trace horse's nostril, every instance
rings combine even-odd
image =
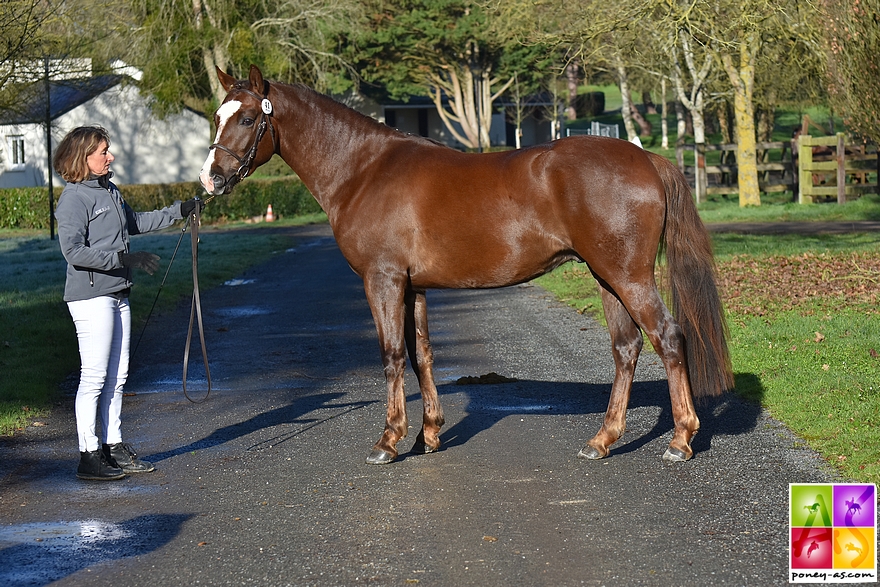
[[[226,182],[225,178],[221,175],[213,174],[212,179],[214,186],[215,192],[222,189],[225,186]]]

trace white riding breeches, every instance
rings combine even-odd
[[[114,444],[122,441],[121,426],[121,414],[123,387],[127,379],[129,362],[131,318],[129,298],[118,298],[114,296],[101,296],[92,299],[68,302],[68,307],[76,328],[81,364],[80,380],[75,402],[75,408],[79,448],[81,452],[101,449],[101,443]],[[96,432],[96,413],[100,410],[102,433],[100,439]]]

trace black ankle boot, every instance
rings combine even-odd
[[[102,445],[103,452],[108,462],[122,469],[126,474],[133,473],[143,473],[155,471],[155,468],[151,463],[137,459],[137,454],[133,449],[130,444],[120,442],[110,445],[106,444]]]
[[[77,472],[77,477],[86,480],[116,480],[124,478],[125,474],[123,470],[108,463],[104,455],[103,451],[100,450],[80,452],[81,457]]]

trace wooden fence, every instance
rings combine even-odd
[[[694,171],[694,194],[697,202],[702,202],[710,195],[722,195],[738,193],[737,174],[737,165],[735,159],[737,144],[723,144],[719,145],[705,144],[699,145],[685,144],[676,147],[678,162],[683,172]],[[797,190],[798,174],[791,142],[759,142],[756,146],[760,159],[757,165],[760,192],[766,193]],[[695,165],[683,165],[683,150],[695,151]],[[719,164],[706,164],[706,153],[720,151]],[[769,161],[771,150],[779,151],[781,155],[778,161]]]
[[[798,202],[803,203],[813,203],[819,198],[836,197],[838,203],[845,203],[848,198],[854,199],[867,192],[880,193],[880,162],[876,145],[871,148],[864,144],[846,144],[847,137],[843,132],[834,136],[813,137],[809,135],[802,135],[798,138],[799,180],[799,191]],[[871,173],[876,173],[876,181],[869,184]]]
[[[832,137],[812,137],[803,134],[789,142],[757,142],[759,186],[761,193],[792,191],[801,203],[815,202],[817,197],[837,196],[840,203],[845,202],[847,196],[856,197],[866,192],[880,192],[880,163],[877,156],[877,147],[851,143],[838,150],[839,143],[846,138],[842,133]],[[694,197],[701,203],[710,195],[738,194],[735,144],[705,145],[684,144],[676,147],[676,157],[682,172],[693,176]],[[684,165],[684,150],[694,151],[695,165]],[[720,152],[718,164],[707,164],[705,155],[710,152]],[[843,177],[844,181],[829,182],[830,176]],[[871,174],[876,174],[876,181],[869,184]],[[770,161],[771,154],[779,156],[778,160]],[[836,151],[844,153],[844,158],[837,157]],[[836,150],[832,156],[831,147]]]

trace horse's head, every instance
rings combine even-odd
[[[270,159],[275,151],[275,131],[271,121],[273,107],[268,98],[269,86],[258,67],[252,64],[247,80],[238,81],[218,68],[217,73],[222,86],[228,93],[215,115],[216,136],[199,176],[200,181],[208,193],[217,195],[230,192],[235,184],[256,168]],[[267,128],[269,136],[265,137]]]

